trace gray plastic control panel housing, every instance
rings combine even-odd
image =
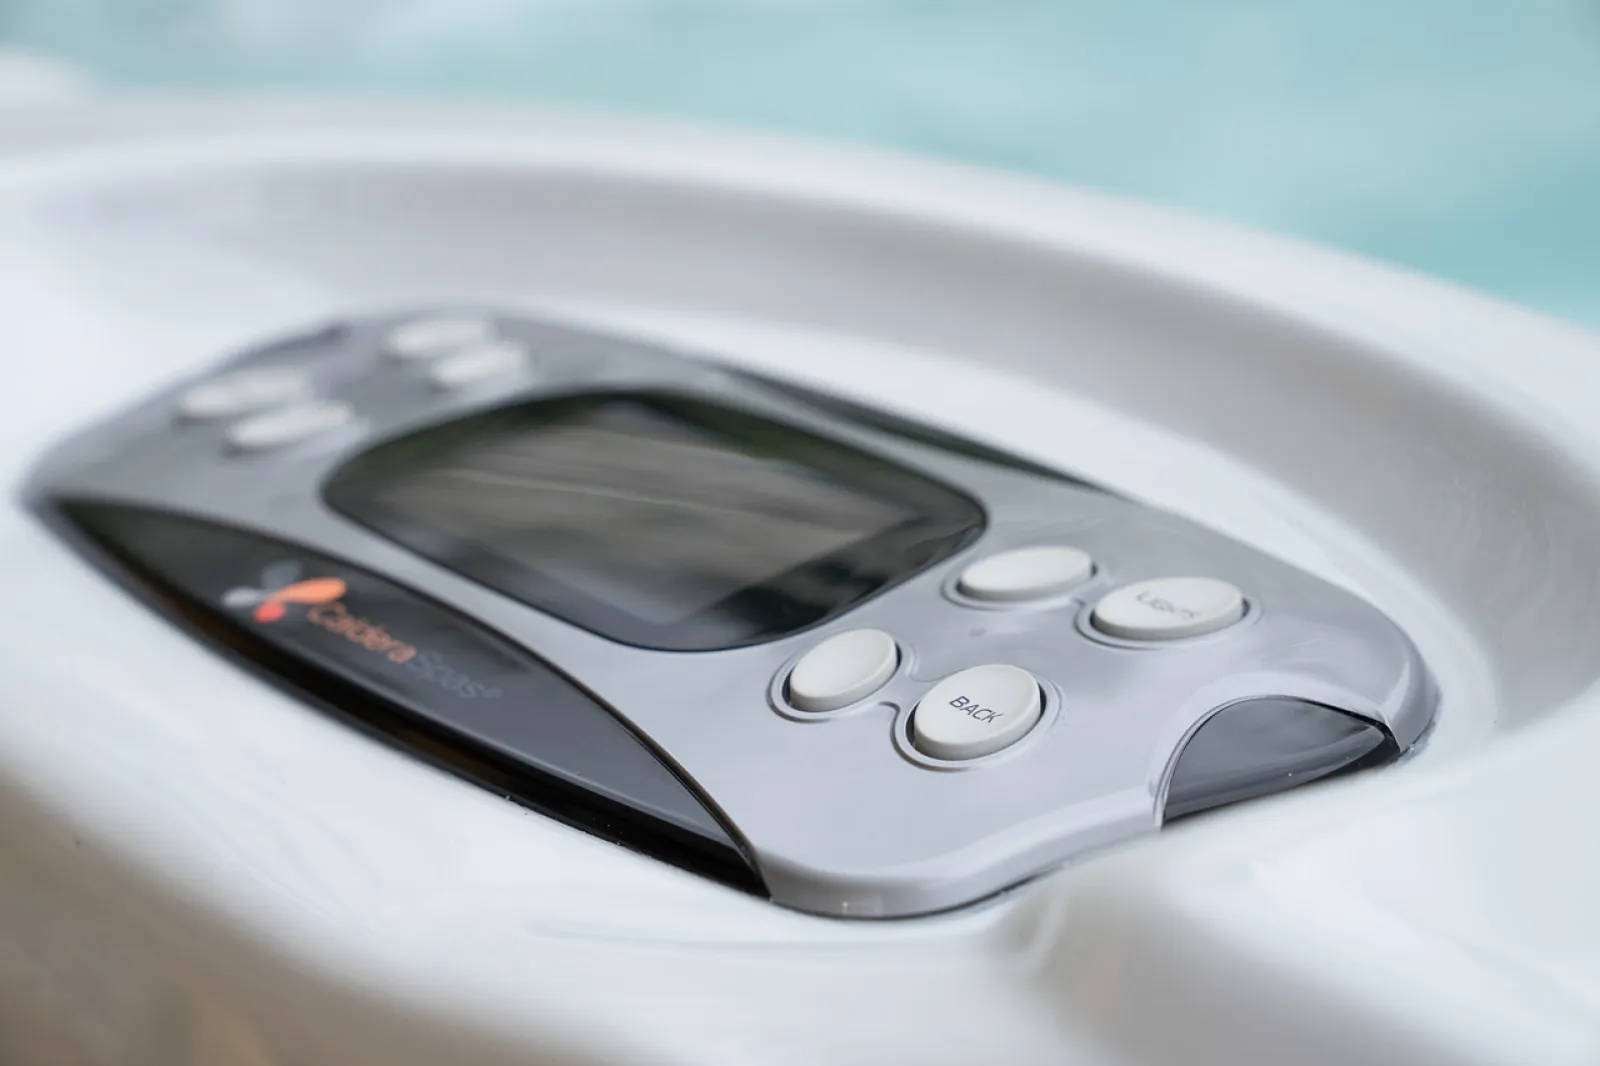
[[[1414,646],[1382,613],[1362,599],[1260,552],[1158,509],[959,440],[959,430],[907,426],[853,405],[652,345],[484,311],[499,336],[526,348],[526,364],[441,388],[426,359],[395,359],[384,350],[395,330],[422,312],[355,320],[246,353],[209,376],[268,366],[305,374],[310,396],[348,405],[349,418],[273,447],[243,449],[230,443],[231,420],[183,418],[185,383],[60,446],[38,469],[29,494],[53,518],[84,504],[183,516],[348,562],[531,653],[621,721],[710,812],[680,819],[692,831],[725,835],[775,902],[815,913],[868,917],[909,916],[971,903],[1080,855],[1158,829],[1188,741],[1231,709],[1250,708],[1208,734],[1205,770],[1179,774],[1183,814],[1396,757],[1424,735],[1437,695]],[[565,620],[423,556],[332,508],[323,489],[340,470],[379,443],[536,398],[659,389],[732,408],[851,447],[958,492],[982,508],[981,531],[954,551],[816,625],[744,646],[693,652],[633,646]],[[1020,741],[964,762],[930,758],[916,748],[911,717],[921,697],[949,674],[986,663],[1019,667],[1038,679],[1044,713]],[[1243,591],[1244,617],[1218,631],[1183,640],[1134,640],[1102,634],[1090,616],[1100,597],[1131,583],[1170,576],[1219,578]],[[889,632],[898,646],[898,664],[886,683],[858,702],[817,714],[789,705],[785,678],[800,656],[830,636],[865,627]],[[1072,589],[1037,601],[984,603],[956,589],[964,568],[1005,549],[1062,544],[1088,553],[1094,570]],[[1338,716],[1332,728],[1269,730],[1292,714]]]

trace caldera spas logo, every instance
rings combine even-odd
[[[348,589],[343,579],[323,577],[302,578],[299,564],[287,562],[269,566],[261,572],[261,587],[240,586],[227,591],[222,598],[223,605],[233,609],[251,608],[254,620],[260,623],[273,623],[285,617],[291,605],[305,605],[305,619],[372,652],[383,654],[392,662],[405,663],[418,655],[416,647],[389,634],[382,625],[352,614],[342,600]]]
[[[230,609],[250,609],[256,623],[273,624],[289,615],[291,606],[304,606],[303,618],[313,625],[400,666],[402,671],[447,691],[462,699],[500,699],[502,688],[482,682],[450,664],[437,649],[421,651],[414,645],[391,635],[382,624],[352,613],[343,599],[349,589],[343,579],[327,577],[303,577],[300,564],[285,562],[266,567],[260,575],[260,586],[241,586],[228,590],[220,599]]]
[[[294,563],[285,563],[267,567],[261,574],[262,587],[239,586],[228,591],[222,598],[223,605],[232,608],[252,607],[255,620],[266,624],[284,618],[289,604],[321,605],[337,600],[346,593],[345,581],[335,578],[317,578],[297,581],[301,569]]]

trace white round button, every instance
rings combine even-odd
[[[259,451],[285,447],[330,431],[348,422],[354,415],[349,404],[335,401],[322,401],[296,405],[248,418],[229,427],[226,436],[229,444],[242,451]]]
[[[492,320],[479,316],[452,315],[421,318],[406,323],[392,330],[385,342],[385,350],[392,356],[399,359],[431,359],[471,345],[487,342],[495,336],[495,326]]]
[[[898,649],[895,641],[888,633],[875,629],[859,629],[838,634],[819,643],[802,657],[791,672],[788,684],[788,697],[791,704],[800,710],[818,712],[833,710],[861,700],[882,686],[894,672],[898,664]]]
[[[1093,562],[1088,554],[1078,549],[1065,546],[1035,546],[1005,551],[985,558],[969,566],[960,576],[957,587],[961,593],[974,599],[993,602],[1017,602],[1049,597],[1066,591],[1086,580],[1093,572]]]
[[[949,760],[967,760],[996,752],[1019,740],[1041,718],[1042,702],[1038,681],[1028,672],[1010,665],[990,664],[965,669],[942,680],[924,695],[912,715],[913,741],[917,749],[931,757]]]
[[[280,405],[305,396],[311,391],[311,379],[302,371],[286,367],[262,367],[234,372],[194,385],[179,397],[178,410],[183,417],[196,420],[208,420],[242,415]]]
[[[1095,607],[1092,617],[1094,627],[1112,636],[1133,640],[1154,641],[1177,639],[1202,635],[1221,629],[1239,620],[1244,614],[1245,606],[1241,591],[1226,581],[1202,577],[1170,577],[1131,584],[1108,593]]]
[[[469,346],[443,357],[432,365],[429,372],[429,380],[435,387],[446,390],[460,388],[485,380],[519,372],[528,364],[528,352],[526,346],[515,340],[503,339]]]

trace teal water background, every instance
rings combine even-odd
[[[704,119],[860,141],[1025,171],[1169,204],[1350,249],[1451,279],[1600,328],[1600,0],[770,0],[0,0],[0,43],[74,60],[112,86],[398,90],[573,104]]]

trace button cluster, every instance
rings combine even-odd
[[[920,699],[912,719],[912,738],[917,749],[930,757],[955,761],[972,759],[1004,749],[1024,736],[1042,716],[1041,689],[1033,674],[1012,665],[985,664],[960,671],[941,680]]]
[[[951,761],[971,760],[1003,750],[1026,735],[1042,719],[1042,688],[1033,674],[1010,664],[990,663],[958,671],[937,682],[918,701],[911,717],[911,743],[929,758]],[[1242,619],[1246,609],[1241,590],[1224,580],[1198,576],[1171,576],[1124,585],[1101,595],[1088,617],[1093,630],[1116,641],[1156,644],[1214,633]],[[890,681],[902,657],[893,636],[878,629],[857,629],[830,636],[802,655],[786,681],[786,698],[796,710],[818,713],[833,711],[867,699]],[[1004,551],[973,562],[958,576],[955,588],[962,597],[989,605],[1020,605],[1063,596],[1089,579],[1096,569],[1089,554],[1065,545],[1040,545]]]
[[[826,712],[857,702],[881,688],[892,675],[898,664],[899,654],[895,639],[889,634],[879,629],[859,629],[838,634],[821,642],[802,657],[791,672],[788,683],[788,699],[798,709],[811,712]]]
[[[292,367],[257,367],[226,373],[194,385],[180,395],[176,405],[179,418],[190,421],[233,420],[224,434],[228,445],[236,451],[250,453],[277,450],[327,434],[354,420],[356,411],[347,403],[316,395],[314,380],[308,370]],[[522,342],[500,336],[493,318],[464,315],[437,315],[410,320],[391,330],[381,343],[385,354],[395,360],[426,365],[429,384],[448,392],[527,370],[530,354]]]
[[[460,389],[480,382],[521,372],[529,365],[527,348],[517,340],[499,339],[471,345],[440,358],[429,368],[429,380],[434,387],[443,390]]]
[[[243,370],[206,381],[192,387],[179,397],[178,407],[181,417],[193,420],[208,420],[245,415],[298,400],[312,393],[312,383],[308,374],[292,368],[281,367]]]
[[[281,448],[333,430],[352,420],[355,414],[348,404],[314,396],[314,382],[307,371],[291,367],[257,367],[224,374],[192,386],[177,398],[178,416],[189,421],[234,420],[224,435],[230,447],[240,452],[256,452]]]
[[[404,360],[430,360],[470,346],[491,341],[497,335],[493,320],[482,316],[442,315],[411,320],[393,329],[385,339],[384,350],[393,358]]]
[[[428,363],[428,379],[435,388],[446,391],[461,389],[486,381],[524,372],[529,366],[529,354],[526,344],[499,335],[494,321],[487,317],[452,315],[412,320],[394,329],[386,339],[384,347],[390,358],[406,362]]]
[[[961,574],[957,586],[959,593],[976,600],[998,603],[1013,603],[1046,598],[1069,591],[1089,578],[1093,572],[1093,561],[1087,553],[1069,546],[1036,546],[1010,550],[990,556],[971,565]]]
[[[1104,596],[1094,608],[1092,624],[1103,633],[1117,638],[1139,641],[1173,640],[1194,637],[1217,631],[1241,619],[1246,611],[1241,591],[1228,582],[1208,577],[1167,577],[1123,586]]]
[[[1142,581],[1116,588],[1099,599],[1089,617],[1096,632],[1121,640],[1155,642],[1191,638],[1220,630],[1242,619],[1246,605],[1241,591],[1226,581],[1202,576],[1173,576]],[[962,597],[995,605],[1020,605],[1065,595],[1094,575],[1094,563],[1088,553],[1065,545],[1039,545],[1004,551],[973,562],[960,574],[955,587]]]
[[[239,451],[256,452],[279,449],[332,431],[352,420],[355,415],[350,405],[341,401],[322,400],[306,402],[284,407],[241,420],[228,428],[226,438],[230,445]]]

